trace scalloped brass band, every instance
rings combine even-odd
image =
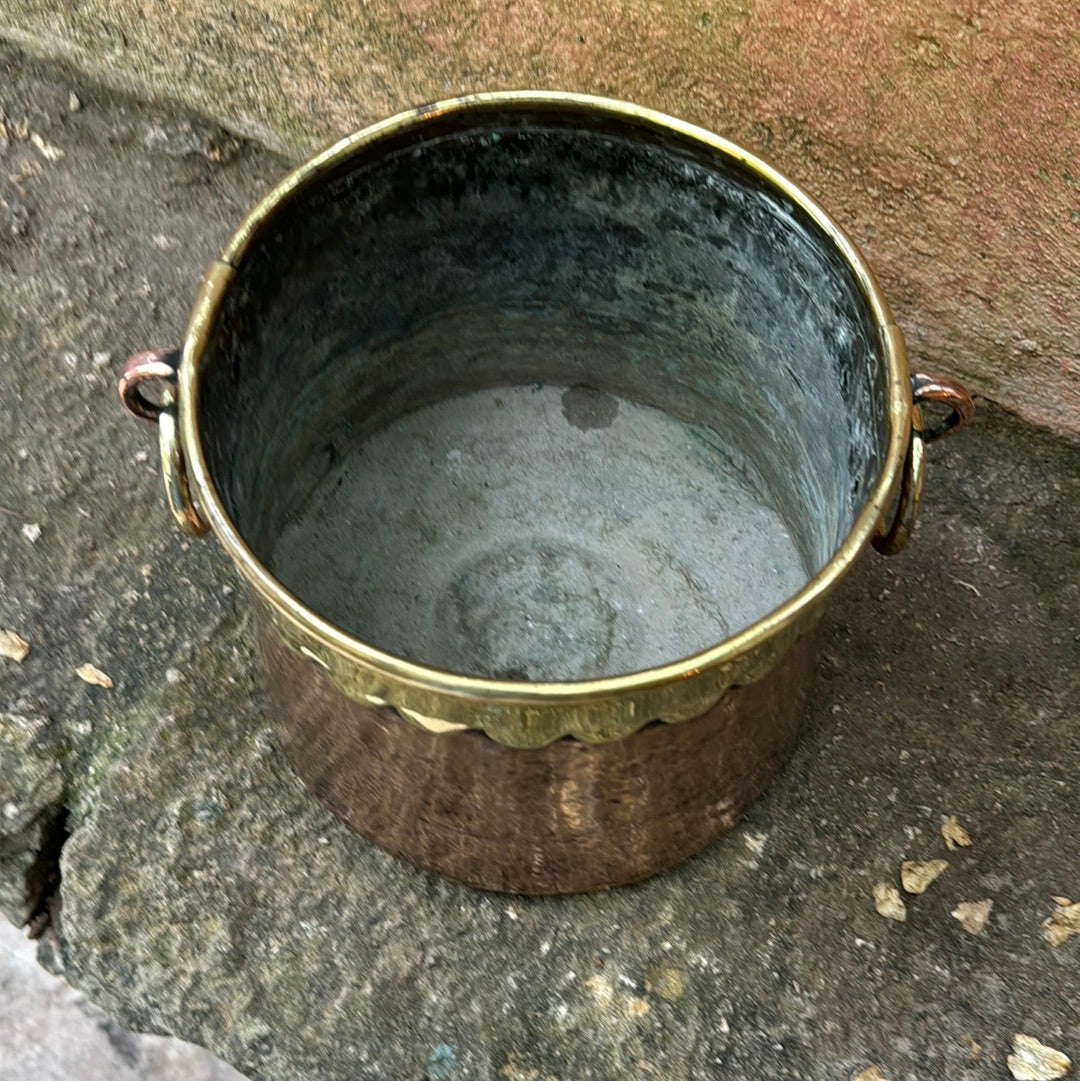
[[[403,718],[425,731],[437,734],[478,728],[504,747],[539,748],[566,736],[594,745],[624,738],[653,722],[679,723],[700,716],[716,704],[730,688],[756,683],[768,674],[799,638],[816,627],[825,609],[821,603],[806,607],[797,619],[726,663],[712,666],[682,679],[641,686],[631,693],[589,695],[553,701],[550,694],[526,692],[515,698],[450,696],[423,686],[398,683],[319,642],[274,608],[268,611],[275,630],[290,649],[322,668],[336,688],[355,702],[376,707],[391,707]]]

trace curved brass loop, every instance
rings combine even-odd
[[[181,442],[179,438],[175,404],[177,376],[181,353],[178,349],[156,349],[135,354],[127,362],[118,383],[118,390],[122,403],[130,414],[140,420],[157,423],[159,431],[160,464],[170,511],[182,531],[191,536],[203,535],[210,529],[199,513],[192,498]],[[160,384],[162,389],[160,401],[150,400],[143,392],[143,386],[150,383]]]
[[[965,388],[952,378],[916,372],[911,378],[913,403],[911,436],[903,469],[899,494],[891,523],[887,528],[883,525],[871,542],[877,551],[887,555],[896,553],[904,547],[913,531],[923,488],[925,445],[951,435],[968,423],[974,414],[974,403]],[[928,429],[923,429],[921,404],[940,403],[951,407],[951,412],[942,422]]]
[[[922,492],[924,477],[925,442],[921,430],[921,418],[917,407],[913,412],[913,428],[903,468],[900,489],[891,525],[872,538],[873,547],[882,554],[891,555],[900,551],[906,544],[914,528]]]
[[[167,500],[171,514],[182,531],[190,536],[200,536],[209,531],[209,525],[204,521],[192,500],[182,447],[178,436],[176,415],[173,406],[162,408],[158,415],[160,460]]]
[[[170,348],[144,351],[134,355],[126,362],[124,370],[118,382],[118,391],[125,409],[137,419],[157,423],[163,410],[174,398],[177,374],[181,354],[179,350]],[[165,384],[161,403],[148,399],[142,392],[142,384],[151,382]]]
[[[946,377],[916,372],[911,378],[913,399],[916,406],[930,402],[941,403],[951,407],[951,413],[940,423],[921,433],[921,442],[930,443],[953,434],[969,422],[974,414],[974,404],[966,389],[956,381]]]

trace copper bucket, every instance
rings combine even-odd
[[[120,391],[131,412],[158,422],[167,495],[176,520],[189,534],[213,531],[254,592],[256,629],[274,723],[284,749],[315,795],[355,830],[414,863],[486,889],[562,893],[629,883],[681,862],[732,826],[784,760],[804,710],[815,667],[814,631],[828,595],[868,542],[895,551],[910,533],[921,487],[923,443],[967,419],[971,399],[951,381],[909,374],[902,336],[867,265],[845,234],[801,191],[752,155],[705,131],[633,105],[576,95],[524,92],[479,95],[422,107],[349,137],[294,171],[252,211],[204,277],[181,350],[143,353],[130,360]],[[924,433],[918,404],[933,399],[952,409],[937,431]]]

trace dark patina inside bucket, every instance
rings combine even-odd
[[[853,269],[807,213],[757,174],[660,129],[515,110],[481,117],[432,119],[348,160],[261,225],[227,296],[203,365],[199,426],[209,468],[229,515],[258,559],[299,599],[341,629],[386,653],[466,675],[528,681],[591,679],[644,669],[704,650],[746,627],[793,595],[832,558],[879,477],[888,437],[881,343]]]

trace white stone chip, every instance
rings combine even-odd
[[[906,922],[907,914],[906,907],[896,887],[885,883],[876,883],[873,888],[874,905],[877,912],[884,917],[899,922]]]
[[[50,162],[56,162],[63,158],[65,155],[63,150],[45,141],[43,137],[37,133],[31,133],[30,137],[30,141],[45,159]]]
[[[1069,1058],[1061,1052],[1045,1045],[1032,1037],[1018,1034],[1013,1036],[1013,1053],[1007,1058],[1007,1065],[1015,1081],[1055,1081],[1067,1075],[1072,1070],[1072,1064]]]
[[[30,651],[30,646],[28,642],[15,632],[6,630],[0,630],[0,657],[12,660],[21,664]]]
[[[86,683],[109,689],[113,688],[114,684],[112,679],[105,673],[94,665],[87,663],[74,670],[75,674]]]

